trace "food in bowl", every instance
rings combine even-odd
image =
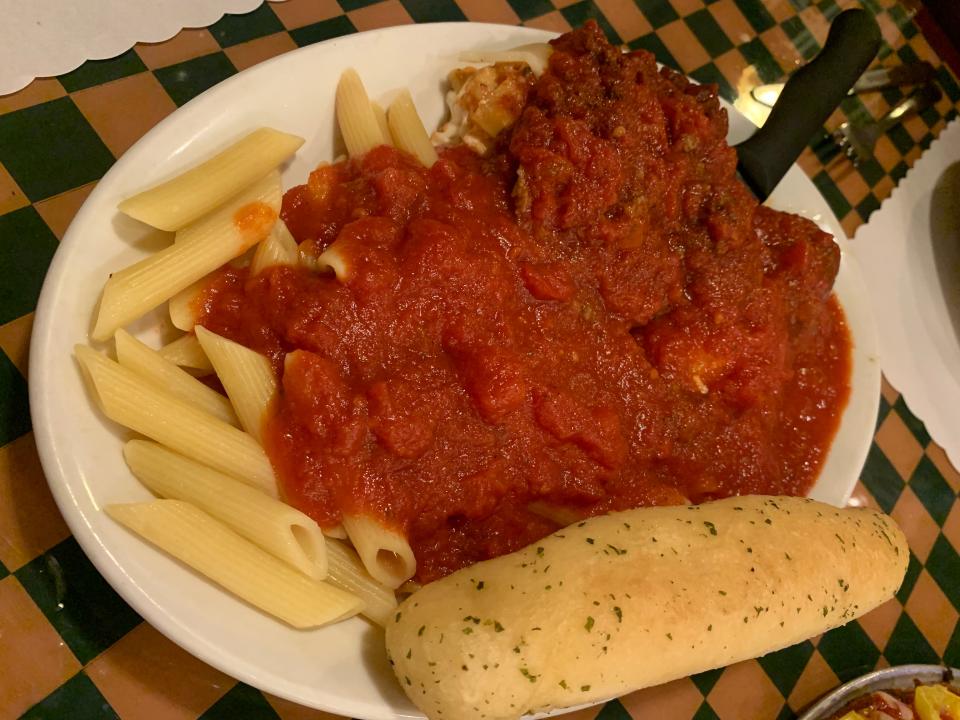
[[[831,716],[828,720],[960,720],[960,695],[955,685],[944,683],[918,684],[912,689],[898,689],[876,690],[850,701],[844,708]]]

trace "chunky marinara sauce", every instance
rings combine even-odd
[[[556,40],[549,68],[531,88],[522,115],[486,159],[461,146],[445,149],[430,170],[399,151],[381,146],[361,158],[319,168],[284,196],[282,217],[297,240],[318,253],[334,243],[348,266],[343,279],[298,268],[273,268],[253,277],[237,269],[224,270],[204,295],[203,325],[268,355],[282,375],[282,393],[264,436],[286,499],[329,527],[345,512],[368,512],[407,533],[418,560],[418,579],[430,581],[476,561],[512,551],[557,529],[548,516],[580,517],[643,505],[695,502],[742,493],[803,494],[809,489],[824,459],[849,392],[850,342],[842,311],[830,293],[840,256],[831,238],[806,219],[760,207],[735,176],[735,153],[726,145],[727,118],[712,87],[698,86],[658,66],[647,52],[624,56],[591,24]]]

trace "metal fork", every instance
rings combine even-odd
[[[878,120],[861,124],[845,122],[833,133],[833,137],[839,148],[853,161],[854,165],[873,159],[873,150],[879,138],[892,128],[912,116],[920,113],[932,106],[940,99],[942,94],[937,84],[929,83],[917,89],[888,112],[885,116]]]

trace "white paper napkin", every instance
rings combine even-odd
[[[864,272],[878,324],[882,369],[893,386],[900,391],[912,412],[923,420],[932,438],[943,447],[954,467],[960,467],[960,121],[954,121],[942,132],[880,208],[856,233],[851,247]]]
[[[0,95],[16,92],[36,78],[59,75],[73,70],[87,60],[111,58],[125,52],[137,42],[160,42],[170,38],[184,28],[206,27],[220,19],[224,13],[244,13],[254,10],[264,0],[84,0],[77,2],[62,0],[0,0]]]

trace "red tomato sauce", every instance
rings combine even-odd
[[[239,232],[246,234],[256,234],[260,236],[266,235],[277,220],[276,212],[263,202],[256,201],[243,206],[236,211],[233,221],[236,228]]]
[[[555,41],[549,68],[533,87],[521,118],[485,159],[462,147],[447,148],[429,171],[396,149],[380,147],[357,159],[318,168],[306,183],[285,193],[281,215],[296,239],[317,253],[333,244],[349,266],[344,279],[299,268],[273,268],[253,277],[232,267],[223,271],[204,294],[201,324],[268,355],[282,375],[282,392],[264,435],[286,499],[325,526],[336,525],[344,512],[368,512],[406,533],[417,557],[419,580],[430,581],[471,563],[518,549],[558,527],[529,506],[535,502],[580,517],[643,505],[694,502],[745,493],[805,494],[821,467],[849,393],[850,341],[841,309],[830,293],[840,257],[832,238],[802,218],[762,208],[735,177],[736,154],[726,145],[727,118],[712,87],[694,85],[671,71],[659,71],[649,53],[622,55],[590,24]]]

